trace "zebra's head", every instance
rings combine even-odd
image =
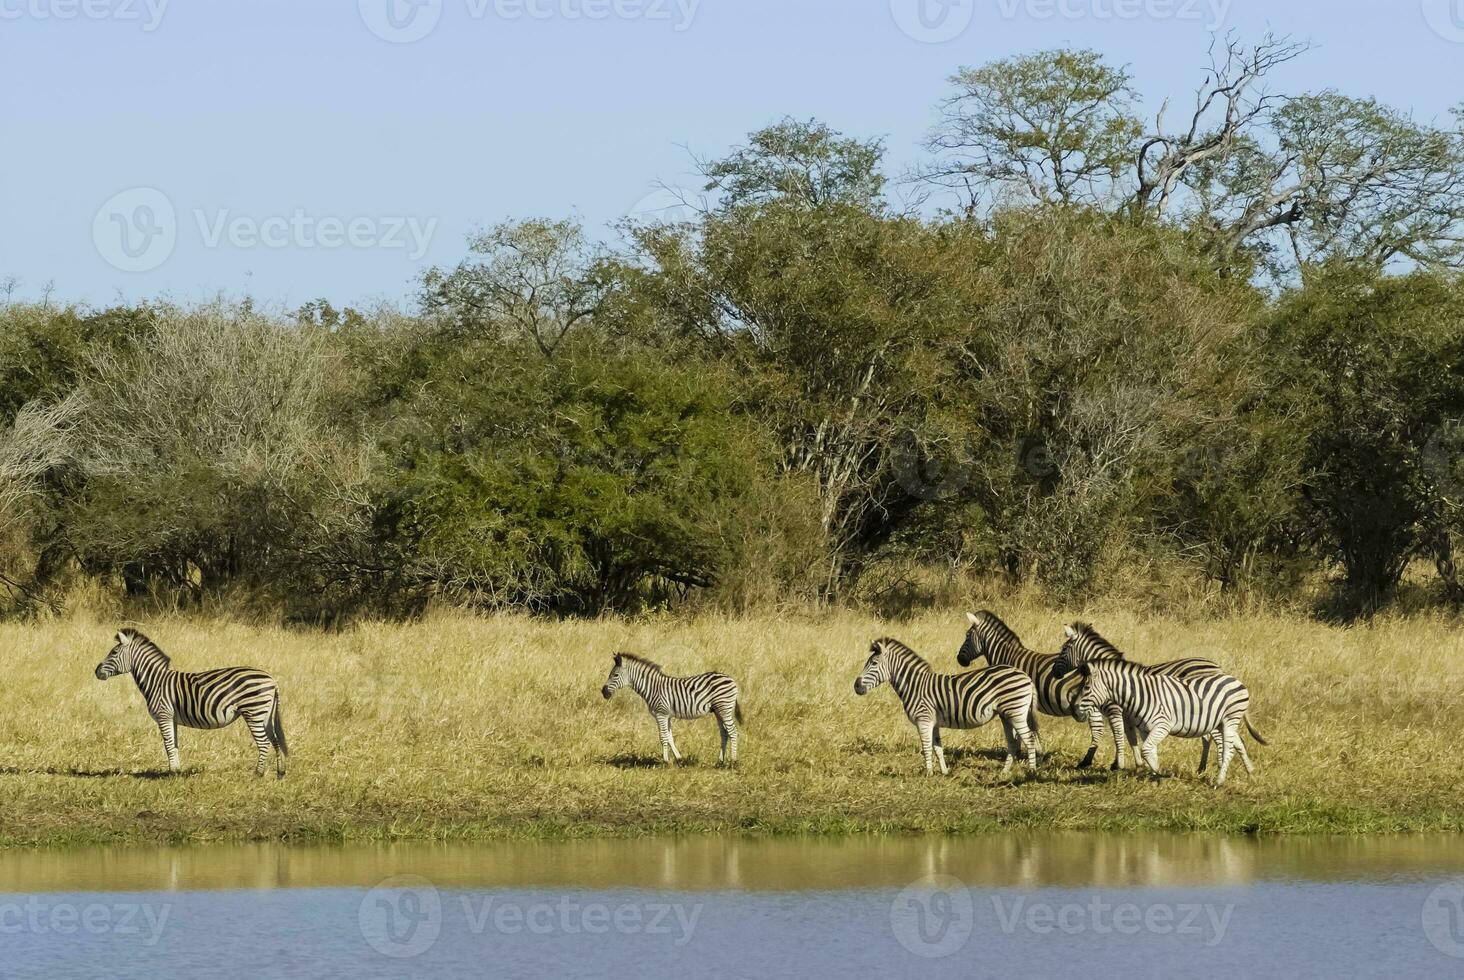
[[[624,655],[617,652],[614,656],[614,663],[606,683],[602,688],[602,696],[607,700],[611,698],[615,691],[625,683]]]
[[[100,680],[106,680],[118,674],[130,673],[133,666],[133,655],[135,642],[139,634],[135,630],[123,629],[115,635],[115,644],[106,657],[95,669],[95,677]]]
[[[889,676],[888,658],[884,641],[877,640],[871,645],[869,657],[862,671],[854,682],[854,692],[861,696],[888,680]]]
[[[1053,665],[1053,676],[1061,679],[1073,669],[1097,660],[1123,660],[1123,654],[1102,637],[1090,624],[1078,622],[1065,627],[1066,639]]]
[[[984,618],[990,613],[967,613],[969,626],[962,645],[957,654],[957,660],[960,666],[966,667],[988,655],[988,645],[986,637],[980,627],[984,624]]]
[[[1076,693],[1074,717],[1085,718],[1101,713],[1102,706],[1112,703],[1114,699],[1106,674],[1100,670],[1096,676],[1090,665],[1085,664],[1077,668],[1080,678],[1080,685]]]

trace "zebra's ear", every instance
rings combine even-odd
[[[1073,639],[1077,639],[1078,634],[1071,624],[1064,627],[1066,638]]]
[[[116,634],[115,638],[118,645],[124,645],[129,641],[125,631],[119,630]]]
[[[967,615],[968,621],[971,626],[975,626],[978,622],[978,618],[974,613],[968,612]]]

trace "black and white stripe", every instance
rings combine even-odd
[[[1075,668],[1083,679],[1078,698],[1082,705],[1100,708],[1111,705],[1121,709],[1125,720],[1142,740],[1141,758],[1156,777],[1159,773],[1157,746],[1168,735],[1216,739],[1220,746],[1220,764],[1216,785],[1223,785],[1233,753],[1238,751],[1248,772],[1254,770],[1239,732],[1243,723],[1258,742],[1267,744],[1248,720],[1249,692],[1237,678],[1211,671],[1194,671],[1184,675],[1166,675],[1107,653],[1113,649],[1089,625],[1077,624],[1068,628],[1069,637],[1060,653],[1056,669],[1061,676]]]
[[[1035,698],[1034,684],[1025,673],[1010,666],[994,666],[960,674],[937,674],[922,657],[897,640],[886,638],[873,642],[865,667],[853,684],[856,695],[863,695],[887,680],[895,690],[919,737],[927,775],[933,772],[932,755],[938,761],[942,774],[949,774],[941,741],[940,728],[969,729],[979,727],[996,717],[1001,720],[1007,748],[1003,776],[1011,771],[1016,755],[1024,755],[1031,771],[1037,768],[1036,744],[1029,725]]]
[[[130,628],[117,632],[115,645],[94,673],[100,681],[118,674],[132,673],[150,714],[160,730],[170,769],[176,773],[180,768],[176,729],[178,725],[201,729],[220,729],[243,717],[258,750],[256,774],[263,775],[271,746],[276,750],[277,777],[283,778],[288,751],[282,727],[279,690],[273,678],[263,671],[246,667],[232,667],[196,672],[179,672],[172,668],[170,658],[143,634]]]
[[[1066,638],[1064,645],[1052,662],[1053,673],[1063,684],[1076,684],[1079,680],[1071,670],[1081,664],[1101,660],[1126,661],[1125,655],[1087,623],[1075,623],[1065,628]],[[1187,681],[1197,678],[1224,673],[1220,665],[1211,660],[1197,657],[1188,657],[1153,665],[1138,665],[1156,674]],[[1121,708],[1114,704],[1099,705],[1113,733],[1116,757],[1110,768],[1115,771],[1123,769],[1125,764],[1124,742],[1134,747],[1137,759],[1137,739],[1134,727],[1125,716]],[[1211,739],[1203,737],[1198,772],[1204,772],[1207,766]],[[1075,703],[1074,714],[1079,714],[1082,709]]]
[[[686,677],[668,676],[658,663],[627,653],[617,653],[608,679],[601,692],[607,700],[622,686],[629,687],[642,697],[658,726],[664,761],[669,763],[673,756],[679,762],[682,757],[675,745],[670,726],[671,718],[690,719],[712,714],[717,718],[721,736],[721,749],[719,760],[722,764],[735,764],[737,758],[738,724],[742,721],[739,686],[731,677],[715,671]]]

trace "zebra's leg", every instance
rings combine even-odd
[[[934,727],[933,722],[927,720],[916,723],[918,737],[920,741],[922,754],[924,760],[926,776],[933,775],[933,749]]]
[[[1091,766],[1099,746],[1104,728],[1104,724],[1101,714],[1092,711],[1087,717],[1090,733],[1090,744],[1087,751],[1075,768],[1085,769]]]
[[[1027,719],[1028,726],[1035,749],[1040,755],[1043,751],[1040,739],[1039,723],[1035,706],[1028,714]]]
[[[1142,747],[1142,754],[1144,761],[1156,779],[1160,778],[1160,773],[1158,757],[1158,747],[1167,735],[1169,731],[1169,724],[1163,720],[1150,729],[1144,740]]]
[[[168,715],[156,717],[155,720],[159,728],[167,757],[170,771],[176,773],[180,771],[180,760],[176,734],[176,726],[173,714]]]
[[[255,772],[257,777],[263,777],[265,771],[271,744],[267,731],[267,718],[252,714],[245,717],[245,721],[258,752],[258,757]]]
[[[949,775],[949,769],[946,762],[939,728],[935,726],[932,730],[933,748],[934,753],[939,765],[942,775]]]
[[[1234,753],[1234,745],[1239,739],[1239,721],[1228,721],[1224,724],[1220,744],[1220,763],[1215,786],[1220,787],[1224,785],[1229,765]]]
[[[1126,764],[1124,747],[1126,742],[1130,745],[1135,746],[1135,754],[1137,758],[1137,749],[1135,739],[1135,732],[1126,727],[1121,707],[1112,704],[1109,709],[1107,721],[1112,734],[1115,750],[1115,758],[1110,767],[1110,771],[1120,771],[1124,769]]]
[[[1035,772],[1038,765],[1038,740],[1036,734],[1028,728],[1027,723],[1033,716],[1030,712],[1025,716],[1019,716],[1013,720],[1012,733],[1015,737],[1017,743],[1014,747],[1027,761],[1029,772]]]
[[[1010,775],[1017,755],[1023,752],[1024,747],[1017,737],[1015,725],[1006,715],[1000,717],[1006,748],[1006,757],[1000,775],[1006,777]]]
[[[1248,774],[1254,773],[1254,768],[1249,756],[1241,733],[1238,727],[1234,741],[1235,747],[1246,769]]]
[[[656,719],[663,755],[663,763],[670,764],[671,760],[671,755],[674,750],[671,738],[670,723],[670,715],[657,715]]]
[[[737,759],[737,752],[738,732],[733,708],[725,708],[719,710],[716,715],[721,735],[721,751],[720,762],[724,765],[730,764],[735,766]]]
[[[1222,730],[1218,729],[1213,732],[1201,738],[1201,754],[1197,774],[1202,774],[1206,771],[1212,742],[1222,745],[1223,735]]]

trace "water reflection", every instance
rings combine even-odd
[[[175,848],[109,848],[74,850],[18,850],[0,853],[0,891],[18,892],[260,889],[370,886],[392,875],[415,874],[448,888],[636,888],[687,891],[802,891],[898,887],[929,874],[952,875],[975,887],[1228,885],[1270,880],[1408,880],[1464,872],[1464,841],[1449,837],[1261,839],[1154,835],[1119,836],[1075,833],[956,838],[748,839],[718,838],[454,844],[430,843],[297,847],[277,844],[215,845]]]

